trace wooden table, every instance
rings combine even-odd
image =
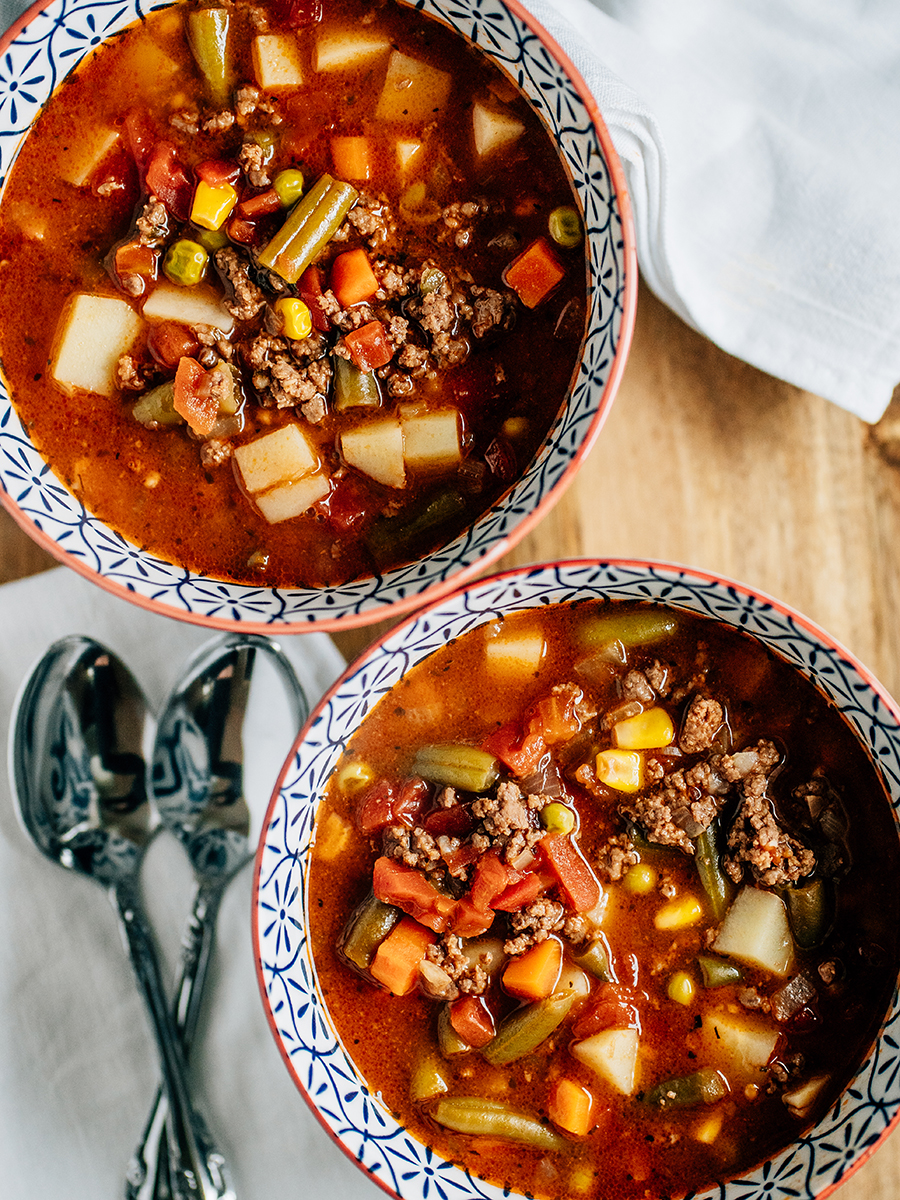
[[[894,696],[900,693],[900,514],[900,471],[885,454],[885,438],[893,429],[894,409],[875,431],[828,402],[769,377],[727,355],[687,327],[643,287],[632,350],[619,395],[600,438],[577,479],[550,514],[500,565],[509,566],[561,557],[608,556],[663,559],[722,573],[781,598],[827,629],[872,670]],[[841,1200],[895,1200],[900,1193],[900,1131],[840,1191]],[[0,582],[34,574],[55,564],[0,510]],[[335,641],[348,657],[361,650],[387,623],[335,635]]]

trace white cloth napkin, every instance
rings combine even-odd
[[[730,353],[783,380],[829,399],[870,422],[879,419],[900,379],[900,152],[900,7],[895,0],[591,0],[522,0],[571,56],[598,101],[625,170],[632,199],[641,272],[652,290],[682,318]]]
[[[4,735],[0,776],[0,1195],[6,1200],[112,1200],[123,1195],[125,1166],[140,1134],[158,1082],[153,1042],[120,938],[115,913],[102,887],[44,859],[20,828],[10,797]],[[192,1055],[197,1100],[234,1172],[238,1200],[335,1196],[353,1200],[374,1195],[374,1186],[329,1140],[295,1088],[268,1028],[255,976],[251,940],[251,874],[249,865],[230,885],[222,904],[206,1007]],[[32,579],[0,587],[0,727],[5,732],[19,685],[53,640],[70,633],[90,634],[121,655],[141,684],[155,713],[192,651],[213,636],[212,632],[151,614],[112,597],[63,567]],[[143,865],[143,884],[165,962],[164,978],[173,980],[182,928],[192,897],[192,878],[184,852],[171,835],[161,833],[152,844]],[[293,736],[279,709],[250,715],[255,756],[247,765],[247,790],[256,832]],[[311,633],[280,639],[313,703],[339,674],[344,661],[326,634]]]

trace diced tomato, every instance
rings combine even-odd
[[[184,419],[193,431],[203,437],[208,436],[215,425],[218,415],[218,400],[202,386],[206,372],[199,362],[192,357],[184,356],[179,360],[174,383],[173,407]]]
[[[527,721],[527,726],[531,731],[539,732],[548,745],[554,745],[569,741],[581,729],[581,721],[574,708],[579,694],[574,688],[565,688],[548,694],[536,702]]]
[[[616,983],[601,983],[594,990],[589,1004],[578,1016],[573,1025],[572,1032],[575,1039],[580,1040],[608,1029],[621,1028],[641,1028],[639,1007],[637,999],[631,991]]]
[[[199,341],[188,327],[176,321],[163,321],[150,327],[147,343],[148,348],[155,359],[162,364],[169,367],[176,366],[182,357],[195,355],[199,349]]]
[[[225,184],[234,185],[240,177],[241,169],[236,163],[218,159],[203,160],[193,168],[197,177],[212,187],[217,187]]]
[[[301,275],[297,285],[299,295],[309,307],[314,328],[321,332],[328,332],[331,327],[331,321],[325,309],[324,301],[323,274],[321,268],[313,264]]]
[[[127,142],[132,155],[141,173],[142,178],[151,156],[159,141],[158,134],[145,111],[131,110],[125,117],[124,125]]]
[[[256,225],[241,217],[234,216],[227,222],[226,232],[232,240],[245,245],[252,245],[258,240],[259,236]]]
[[[482,855],[477,865],[469,893],[469,897],[477,909],[486,910],[492,907],[494,900],[512,884],[519,881],[520,875],[501,861],[497,852],[493,850]]]
[[[460,804],[456,804],[448,808],[436,808],[423,818],[423,826],[432,837],[445,836],[459,838],[466,838],[474,827],[475,821],[467,806]]]
[[[411,777],[403,782],[401,786],[395,802],[392,807],[393,819],[392,823],[405,825],[411,828],[418,824],[424,805],[430,794],[430,785],[420,777]]]
[[[548,834],[538,843],[537,852],[554,876],[568,906],[581,913],[591,911],[599,902],[601,895],[600,884],[577,845],[565,834]]]
[[[494,1038],[495,1026],[493,1016],[481,996],[468,995],[460,997],[449,1005],[449,1022],[462,1041],[475,1049],[482,1048]]]
[[[467,842],[463,842],[454,848],[441,851],[442,857],[448,868],[452,873],[468,866],[477,860],[480,855],[481,851]]]
[[[450,922],[450,930],[457,936],[463,938],[477,937],[486,932],[494,922],[494,912],[489,909],[483,909],[476,907],[468,896],[463,896],[455,905]]]
[[[135,242],[128,242],[117,247],[114,257],[114,272],[120,284],[129,279],[129,295],[142,294],[135,291],[134,286],[136,282],[143,281],[143,289],[147,283],[157,278],[158,252],[152,247]],[[178,361],[176,357],[171,365]]]
[[[524,732],[518,722],[512,722],[491,733],[482,743],[483,748],[498,757],[518,778],[524,778],[535,771],[547,749],[545,742],[539,733],[531,732]]]
[[[245,198],[237,206],[238,216],[250,220],[278,211],[281,206],[280,198],[273,187],[265,191]]]
[[[178,161],[176,148],[170,143],[162,142],[157,144],[147,163],[145,181],[147,189],[159,199],[172,215],[181,220],[188,218],[193,190],[193,185],[183,165]]]
[[[332,491],[317,507],[338,533],[346,533],[352,531],[367,519],[371,513],[372,495],[365,483],[358,475],[348,473],[332,480]]]
[[[373,891],[377,899],[397,907],[420,923],[438,933],[444,932],[450,925],[456,902],[450,897],[438,891],[422,872],[381,855],[375,862],[373,872]]]
[[[493,902],[492,906],[496,911],[516,912],[542,895],[548,887],[548,879],[537,872],[527,872],[517,881],[510,884]]]
[[[354,364],[360,371],[369,372],[385,365],[391,360],[393,349],[380,320],[374,319],[357,329],[345,334],[344,341]]]
[[[386,779],[377,779],[366,791],[359,801],[356,811],[356,824],[362,834],[368,837],[392,823],[393,815],[393,807],[397,794],[396,784]]]
[[[504,482],[511,482],[518,473],[518,469],[515,451],[509,441],[504,438],[498,437],[490,443],[484,453],[484,459],[492,473],[496,478]]]
[[[270,10],[270,14],[273,24],[279,27],[289,29],[296,29],[308,27],[320,22],[322,17],[322,0],[273,0]]]

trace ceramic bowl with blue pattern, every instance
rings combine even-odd
[[[288,1071],[327,1132],[351,1158],[389,1193],[406,1200],[499,1199],[508,1193],[443,1160],[401,1127],[361,1076],[349,1051],[336,1034],[318,983],[307,930],[310,903],[307,872],[310,848],[316,836],[316,811],[330,775],[352,735],[369,712],[409,669],[456,637],[513,612],[564,602],[599,598],[663,603],[677,611],[705,616],[753,636],[803,674],[838,707],[880,773],[896,819],[900,810],[900,708],[873,676],[831,637],[792,609],[744,585],[674,565],[631,561],[575,561],[517,569],[459,588],[409,618],[378,641],[345,671],[311,716],[287,762],[267,814],[255,864],[253,933],[259,983],[269,1023]],[[900,1119],[900,998],[896,989],[876,1042],[857,1073],[818,1125],[755,1169],[688,1200],[809,1200],[827,1195],[872,1153]]]
[[[6,387],[0,384],[0,498],[16,520],[41,545],[65,563],[117,595],[156,612],[221,629],[284,633],[353,627],[420,605],[479,573],[527,533],[557,499],[590,449],[608,412],[622,374],[634,320],[637,274],[631,215],[622,169],[593,97],[560,47],[516,0],[419,0],[418,6],[477,45],[517,82],[543,119],[559,149],[581,205],[588,244],[588,322],[579,367],[557,420],[527,472],[494,506],[454,540],[422,559],[380,575],[329,588],[276,588],[233,584],[190,572],[129,543],[92,514],[61,484],[24,429]],[[96,45],[162,4],[147,0],[56,0],[35,4],[0,42],[0,186],[5,180],[23,138],[45,102],[64,78]]]

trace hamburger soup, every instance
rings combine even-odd
[[[412,561],[458,534],[505,491],[538,451],[565,399],[585,329],[586,266],[579,210],[555,147],[530,105],[511,81],[462,38],[414,9],[388,0],[237,0],[227,5],[178,5],[155,13],[100,46],[58,89],[30,132],[10,173],[0,212],[0,357],[11,395],[29,435],[63,482],[91,511],[132,542],[191,570],[236,582],[315,587],[342,583]]]
[[[741,1173],[795,1140],[837,1097],[869,1050],[892,997],[898,963],[898,838],[889,802],[873,766],[837,710],[799,673],[752,638],[708,620],[655,606],[591,601],[524,612],[470,631],[412,668],[370,712],[339,761],[319,809],[309,885],[314,959],[334,1027],[372,1089],[416,1136],[475,1175],[526,1194],[617,1200],[681,1196]]]

